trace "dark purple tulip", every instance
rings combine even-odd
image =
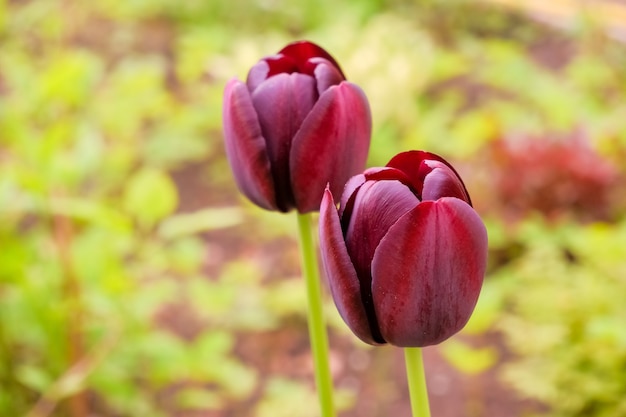
[[[462,329],[469,319],[477,301],[485,273],[487,254],[487,234],[485,226],[471,205],[471,200],[461,179],[452,166],[439,156],[424,151],[411,151],[398,154],[385,167],[373,168],[351,178],[346,185],[337,211],[330,189],[326,189],[320,208],[320,243],[323,262],[333,298],[341,316],[355,334],[367,344],[389,343],[401,347],[420,347],[440,343]]]
[[[287,212],[294,208],[302,213],[319,210],[320,200],[327,183],[332,191],[339,193],[347,180],[364,169],[370,142],[371,128],[371,117],[369,105],[365,95],[359,87],[347,81],[335,60],[322,48],[310,42],[300,41],[288,45],[277,54],[261,60],[249,71],[246,84],[234,78],[226,85],[224,96],[223,123],[227,156],[239,188],[252,202],[265,209]]]

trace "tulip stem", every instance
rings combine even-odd
[[[333,386],[329,363],[328,342],[324,318],[317,258],[315,247],[312,234],[311,214],[297,214],[302,267],[306,284],[308,304],[308,324],[311,347],[314,361],[315,377],[322,417],[334,417],[335,413],[333,401]]]
[[[426,383],[424,367],[421,348],[404,348],[407,376],[411,405],[412,417],[430,417],[430,412],[428,395]]]

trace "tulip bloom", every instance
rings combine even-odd
[[[325,185],[330,182],[330,189],[338,193],[349,178],[364,169],[369,147],[371,131],[371,116],[368,102],[362,89],[346,80],[337,62],[322,48],[310,42],[303,41],[289,44],[277,54],[261,60],[249,70],[246,84],[234,78],[227,83],[224,94],[223,121],[226,151],[238,187],[252,202],[265,209],[286,212],[294,208],[303,213],[318,210]]]
[[[440,343],[462,329],[469,319],[477,301],[485,273],[487,254],[487,234],[485,226],[471,205],[471,200],[461,179],[452,166],[439,156],[424,151],[411,151],[396,155],[386,167],[372,168],[350,179],[345,186],[338,211],[331,190],[326,189],[320,208],[320,242],[322,258],[333,298],[341,316],[354,333],[363,341],[374,345],[388,343],[402,347],[420,347]]]

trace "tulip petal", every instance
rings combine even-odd
[[[422,200],[436,200],[442,197],[455,197],[463,200],[469,203],[467,193],[461,179],[445,164],[439,161],[431,160],[426,160],[422,162],[422,167],[430,171],[425,174],[423,183],[422,196]]]
[[[341,197],[339,211],[340,218],[343,219],[349,220],[350,216],[351,215],[355,197],[356,197],[356,191],[364,184],[366,180],[364,174],[357,174],[349,179],[346,183],[343,191]]]
[[[233,79],[227,83],[224,93],[223,125],[225,140],[225,150],[237,184],[242,193],[258,206],[270,210],[277,210],[276,200],[270,166],[270,162],[267,156],[265,140],[262,135],[261,128],[249,94],[246,85],[239,80]]]
[[[419,192],[422,186],[421,180],[416,183],[414,178],[410,178],[402,171],[398,169],[389,167],[373,167],[367,169],[363,174],[367,180],[381,181],[390,180],[396,180],[401,182],[412,190],[416,196],[420,197]]]
[[[293,140],[290,158],[291,177],[297,209],[301,213],[318,210],[322,193],[328,182],[332,192],[337,195],[341,193],[343,186],[350,177],[363,170],[366,162],[371,136],[371,114],[366,96],[358,86],[348,82],[343,82],[337,86],[331,87],[322,94]]]
[[[374,339],[380,342],[384,340],[380,333],[377,322],[372,299],[372,285],[371,264],[376,248],[391,226],[403,215],[417,205],[419,201],[409,188],[398,181],[367,181],[358,191],[354,203],[354,207],[345,232],[345,244],[360,281],[362,302],[366,311]]]
[[[250,93],[253,93],[259,85],[267,79],[270,69],[269,63],[265,60],[261,60],[251,68],[248,74],[246,81],[247,86]]]
[[[334,66],[324,59],[320,58],[314,58],[309,61],[314,64],[317,64],[314,71],[314,75],[316,80],[318,94],[321,96],[323,92],[330,88],[331,86],[340,84],[345,79],[337,67]]]
[[[290,160],[289,156],[292,140],[300,128],[303,122],[313,107],[317,96],[314,79],[309,76],[297,73],[288,74],[282,73],[271,77],[258,86],[252,95],[252,101],[257,112],[262,132],[265,139],[275,187],[277,205],[281,211],[289,211],[294,205],[289,164]],[[316,197],[321,199],[322,187]]]
[[[356,336],[366,343],[378,344],[373,338],[362,301],[359,281],[345,244],[337,210],[335,206],[332,194],[329,189],[325,189],[320,207],[319,230],[321,255],[325,272],[333,298],[340,315]]]
[[[279,54],[289,57],[299,66],[299,72],[306,73],[313,76],[313,73],[308,71],[314,67],[309,64],[311,60],[317,57],[324,58],[337,68],[343,78],[345,79],[339,65],[331,55],[325,50],[319,46],[309,41],[297,41],[289,44],[282,49]]]
[[[457,177],[463,188],[465,196],[464,201],[471,205],[471,200],[463,182],[461,178],[454,168],[443,158],[435,154],[424,151],[407,151],[398,154],[391,159],[387,165],[387,167],[392,167],[403,171],[411,180],[415,189],[421,194],[418,195],[422,198],[421,192],[422,193],[424,174],[425,176],[423,161],[432,160],[441,162],[451,169],[455,176]]]
[[[391,344],[402,347],[420,347],[439,343],[456,333],[467,323],[477,301],[485,272],[487,253],[487,235],[485,227],[477,213],[466,203],[456,198],[447,197],[434,201],[422,202],[393,225],[376,250],[372,264],[372,289],[375,308],[382,335]]]

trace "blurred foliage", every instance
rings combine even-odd
[[[623,320],[626,315],[626,248],[626,221],[617,225],[593,224],[582,226],[569,224],[547,225],[539,219],[532,219],[520,225],[518,236],[522,244],[528,247],[524,254],[494,276],[491,285],[498,287],[501,302],[508,307],[498,319],[497,327],[504,333],[512,350],[520,358],[508,367],[504,375],[507,381],[522,392],[553,406],[553,416],[616,416],[626,414],[626,375],[626,334],[623,327]]]
[[[457,165],[490,229],[492,270],[465,336],[500,331],[516,358],[503,366],[505,379],[522,393],[545,403],[553,416],[604,416],[626,414],[626,342],[623,329],[626,267],[626,224],[623,185],[626,148],[626,48],[607,39],[598,28],[581,25],[560,32],[505,10],[459,0],[288,1],[96,0],[92,2],[43,0],[18,1],[0,0],[0,413],[4,415],[81,415],[81,403],[100,415],[140,416],[229,409],[232,416],[292,415],[313,397],[309,379],[277,373],[264,376],[253,359],[241,356],[240,335],[262,335],[294,321],[305,328],[292,218],[259,211],[239,198],[224,157],[220,134],[222,87],[231,76],[243,78],[253,62],[297,38],[309,38],[327,48],[371,100],[375,127],[369,164],[379,166],[400,150],[422,148],[444,155]],[[472,348],[457,337],[443,346],[444,357],[464,372],[479,373],[499,360],[495,347]],[[575,152],[596,155],[578,164],[554,164],[562,148],[541,153],[535,143],[563,143],[582,136],[586,146]],[[333,335],[348,335],[329,302]],[[524,196],[510,191],[534,173],[540,185],[524,187]],[[553,196],[547,178],[560,185],[565,171],[566,191]],[[343,390],[341,406],[354,407],[355,391]],[[575,190],[579,203],[573,211],[567,190]],[[540,172],[527,161],[543,154]],[[524,150],[509,153],[502,165],[502,149]],[[595,175],[599,166],[611,176]]]

